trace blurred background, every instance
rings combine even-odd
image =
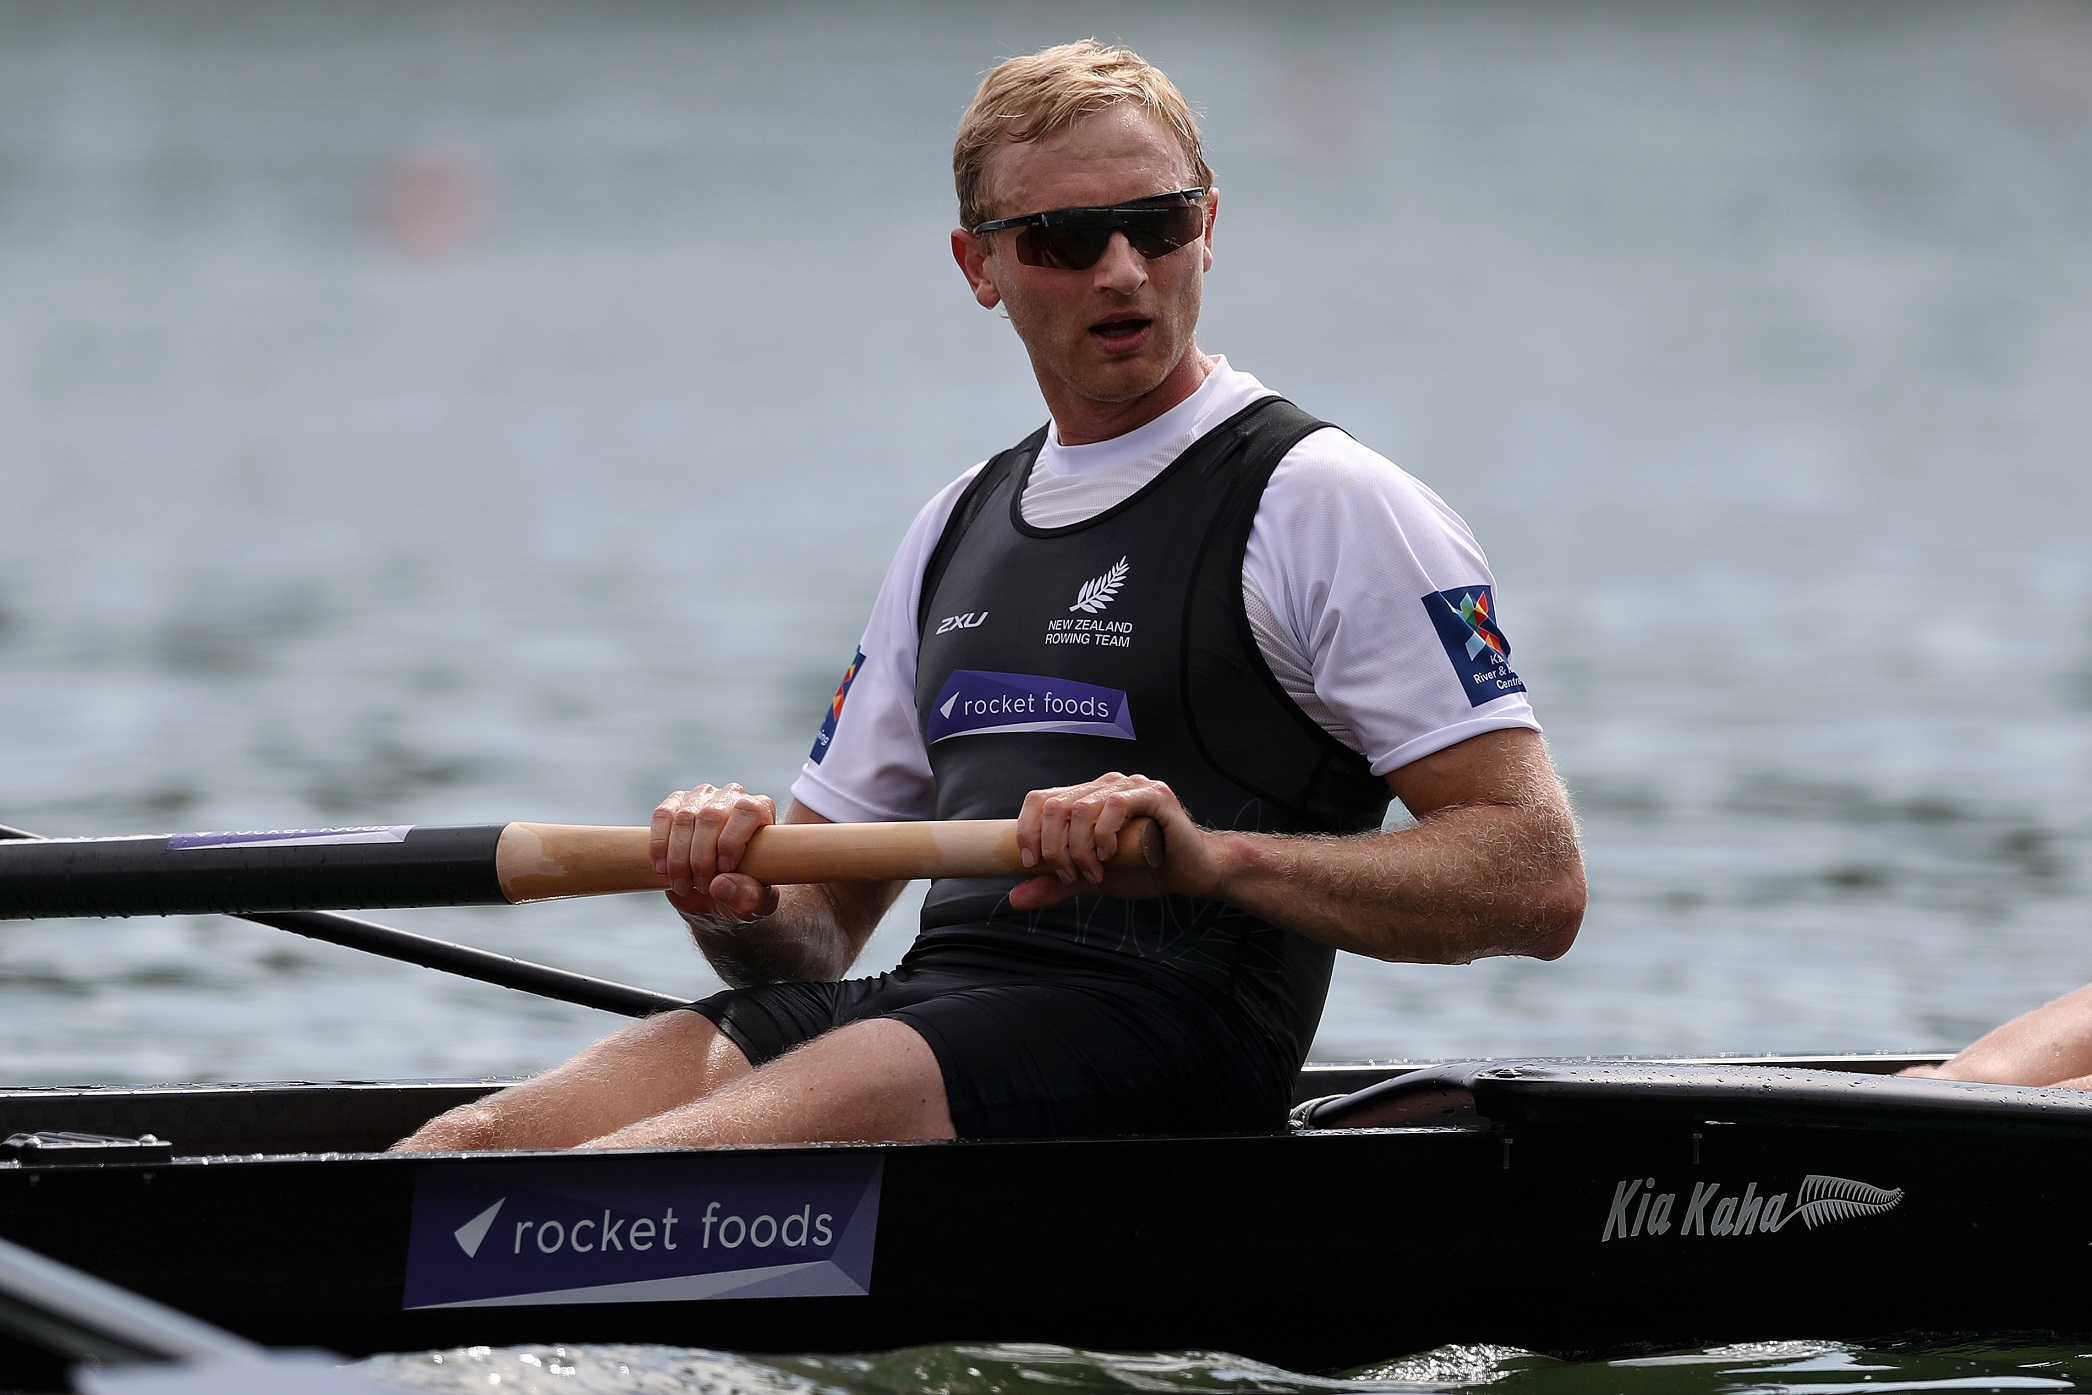
[[[0,4],[0,820],[58,835],[409,821],[638,822],[671,787],[732,777],[781,796],[799,766],[900,533],[934,489],[1044,419],[1015,337],[972,304],[948,258],[950,134],[974,84],[999,57],[1090,33],[1135,45],[1203,105],[1224,199],[1202,342],[1417,473],[1466,516],[1493,557],[1506,632],[1586,822],[1593,902],[1570,957],[1450,968],[1344,963],[1317,1048],[1323,1058],[1647,1051],[1943,1048],[2092,977],[2092,549],[2092,4],[2085,0],[1217,5],[422,2]],[[0,925],[0,1079],[13,1082],[518,1073],[555,1060],[616,1020],[215,918]],[[391,912],[393,923],[691,996],[717,982],[650,896],[519,909]],[[865,967],[900,957],[917,896],[882,929]]]

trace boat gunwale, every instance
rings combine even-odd
[[[297,1146],[294,1136],[279,1146],[245,1146],[225,1141],[292,1100],[323,1110],[327,1102],[414,1105],[415,1110],[389,1112],[387,1130],[361,1119],[362,1139],[398,1138],[451,1102],[463,1103],[503,1087],[506,1079],[434,1081],[279,1081],[147,1085],[33,1086],[0,1090],[0,1132],[76,1125],[62,1117],[67,1105],[113,1114],[155,1105],[228,1106],[225,1116],[197,1122],[196,1133],[206,1141],[185,1147],[178,1120],[101,1121],[102,1127],[82,1130],[122,1136],[122,1127],[143,1127],[174,1143],[176,1157],[0,1161],[0,1173],[113,1168],[142,1172],[178,1166],[251,1164],[266,1161],[344,1162],[390,1159],[410,1165],[423,1162],[588,1156],[687,1156],[693,1152],[785,1151],[1002,1144],[1053,1146],[1133,1141],[1197,1144],[1226,1140],[1424,1132],[1502,1132],[1508,1125],[1490,1118],[1422,1119],[1393,1126],[1301,1127],[1261,1134],[1126,1135],[1073,1138],[721,1145],[706,1149],[587,1150],[543,1149],[395,1154],[380,1146]],[[1944,1057],[1853,1053],[1801,1056],[1731,1055],[1684,1057],[1497,1058],[1497,1064],[1521,1062],[1571,1069],[1642,1065],[1707,1068],[1766,1066],[1884,1076],[1903,1066]],[[1353,1095],[1373,1085],[1455,1065],[1486,1068],[1491,1061],[1313,1063],[1301,1071],[1299,1093],[1307,1104]],[[42,1105],[61,1111],[57,1121],[7,1117],[11,1106],[33,1117]],[[1796,1118],[1797,1127],[1836,1127],[1841,1121]],[[1615,1119],[1610,1127],[1631,1126],[1631,1120]],[[352,1137],[360,1130],[342,1122],[343,1130]],[[1560,1126],[1524,1123],[1519,1128]]]
[[[1317,1078],[1369,1073],[1384,1078],[1455,1064],[1502,1064],[1538,1062],[1561,1065],[1628,1065],[1639,1064],[1731,1066],[1764,1065],[1811,1069],[1857,1068],[1857,1073],[1888,1074],[1906,1065],[1943,1063],[1951,1052],[1875,1052],[1779,1054],[1758,1053],[1708,1053],[1693,1055],[1620,1054],[1471,1056],[1305,1063],[1296,1078],[1302,1085],[1324,1083]],[[15,1099],[106,1098],[122,1095],[217,1095],[229,1093],[344,1091],[355,1093],[380,1091],[445,1090],[475,1087],[501,1088],[532,1077],[520,1076],[469,1076],[386,1080],[354,1079],[332,1080],[270,1079],[247,1081],[193,1082],[90,1083],[0,1086],[0,1107]]]

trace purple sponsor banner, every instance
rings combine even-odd
[[[948,678],[934,701],[928,727],[928,741],[932,744],[952,737],[1005,732],[1041,732],[1135,739],[1128,697],[1125,691],[1063,679],[1021,674],[956,669]]]
[[[316,846],[404,842],[412,825],[322,829],[243,831],[177,835],[170,838],[166,846],[171,850],[225,847],[266,846]]]
[[[424,1164],[417,1173],[402,1305],[405,1309],[676,1301],[765,1297],[860,1296],[869,1293],[883,1160],[876,1152],[842,1151],[787,1154],[765,1151]]]

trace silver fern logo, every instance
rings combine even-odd
[[[1683,1189],[1660,1191],[1657,1178],[1632,1178],[1617,1182],[1600,1241],[1672,1234],[1717,1237],[1777,1233],[1798,1220],[1810,1231],[1840,1221],[1880,1215],[1895,1209],[1904,1198],[1904,1191],[1831,1175],[1809,1174],[1796,1191],[1761,1192],[1758,1182],[1749,1182],[1740,1193],[1724,1194],[1721,1182],[1692,1182],[1689,1197]]]
[[[1902,1189],[1887,1189],[1848,1179],[1824,1175],[1808,1175],[1797,1195],[1795,1209],[1772,1228],[1777,1229],[1798,1218],[1811,1230],[1835,1221],[1885,1213],[1898,1205],[1905,1195]]]
[[[1106,573],[1084,584],[1080,589],[1075,603],[1068,608],[1070,612],[1080,611],[1091,614],[1101,612],[1116,598],[1130,570],[1128,558],[1123,556]]]

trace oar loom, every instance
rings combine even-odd
[[[670,880],[653,869],[648,828],[518,823],[497,825],[395,826],[0,842],[0,919],[199,914],[253,915],[297,911],[520,903],[572,897],[666,889]],[[755,833],[738,870],[772,884],[951,877],[1030,876],[1018,857],[1015,820],[771,825]],[[1130,871],[1161,866],[1160,827],[1141,818],[1122,831],[1111,868]]]

